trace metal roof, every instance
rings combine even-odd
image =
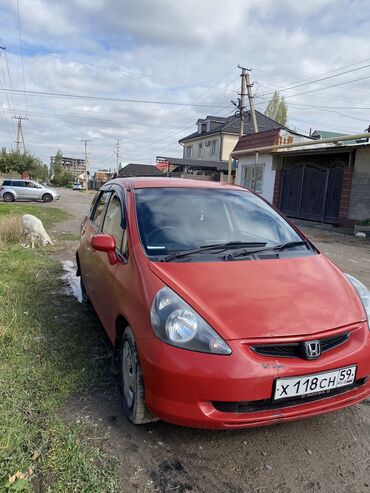
[[[127,165],[120,169],[119,174],[120,177],[149,176],[163,176],[163,174],[156,166],[152,165],[132,163],[127,164]]]
[[[161,159],[165,160],[171,164],[169,165],[196,167],[200,169],[212,169],[226,171],[228,170],[228,161],[199,160],[186,158],[182,158],[162,157],[161,155]]]
[[[195,132],[179,140],[180,143],[197,138],[201,138],[205,136],[220,133],[226,133],[239,134],[240,126],[240,118],[234,115],[224,118],[225,122],[207,132],[203,132],[200,134]],[[290,131],[288,128],[263,114],[262,112],[256,111],[256,117],[259,131],[263,131],[275,129],[285,129]],[[254,133],[254,129],[250,111],[247,111],[245,115],[244,130],[244,134],[249,134]],[[206,117],[211,120],[213,117]],[[215,121],[219,117],[215,117]]]
[[[280,132],[281,129],[277,128],[275,129],[251,134],[242,136],[237,143],[233,151],[238,151],[243,149],[270,146],[278,144]]]

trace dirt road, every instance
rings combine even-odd
[[[115,455],[119,461],[124,493],[139,492],[172,492],[176,493],[195,492],[264,492],[284,493],[295,492],[370,492],[370,401],[342,411],[303,421],[264,428],[236,431],[208,431],[180,428],[162,422],[142,427],[134,427],[122,416],[118,391],[113,386],[102,393],[75,397],[63,411],[64,418],[71,421],[85,419],[91,420],[96,424],[98,437],[103,437],[102,443],[108,453]],[[339,234],[309,228],[305,231],[318,247],[343,269],[370,284],[370,243]],[[60,207],[73,214],[73,218],[58,226],[58,232],[78,234],[81,215],[93,197],[82,192],[64,191],[60,201],[51,205]],[[59,251],[60,259],[72,259],[76,241],[65,241],[66,248]]]

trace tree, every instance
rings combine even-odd
[[[50,171],[51,175],[51,182],[56,186],[67,186],[73,182],[73,174],[66,170],[62,163],[63,161],[63,155],[61,150],[58,150],[55,156],[53,166]]]
[[[279,92],[275,91],[273,96],[269,103],[268,103],[267,107],[265,111],[265,115],[271,118],[281,124],[286,126],[287,120],[287,105],[285,101],[284,97],[280,97]]]
[[[0,172],[7,173],[16,173],[22,175],[26,175],[32,179],[36,179],[44,182],[47,178],[47,167],[40,159],[29,153],[22,154],[16,151],[7,151],[6,148],[2,148],[0,155]]]
[[[63,173],[63,166],[62,162],[63,156],[62,152],[59,148],[55,156],[53,165],[50,170],[51,178],[52,180],[56,174],[58,176]]]

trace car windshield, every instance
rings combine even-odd
[[[206,247],[212,245],[225,245],[234,249],[239,243],[241,248],[249,244],[254,247],[267,248],[294,242],[302,243],[302,239],[294,229],[271,207],[260,198],[248,191],[224,189],[186,188],[143,188],[135,191],[136,207],[139,230],[142,243],[148,255],[157,257],[168,254]],[[302,245],[296,247],[305,249]]]

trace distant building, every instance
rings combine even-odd
[[[228,161],[229,156],[239,139],[239,135],[241,123],[240,118],[234,115],[226,117],[212,116],[208,115],[206,118],[197,120],[197,131],[180,139],[179,142],[183,147],[183,158],[191,160],[220,161]],[[281,129],[290,130],[284,126],[260,112],[256,110],[256,115],[259,131],[260,132],[276,129]],[[255,133],[249,110],[245,113],[244,128],[244,134],[246,135]]]
[[[163,178],[163,174],[156,166],[152,165],[145,164],[129,163],[119,170],[119,177],[134,177],[139,176],[143,177],[162,176]]]
[[[62,165],[65,169],[67,171],[71,173],[74,179],[75,179],[86,171],[86,167],[85,160],[83,159],[71,158],[63,156],[62,157]],[[53,169],[55,162],[55,156],[51,156],[50,162],[50,166],[52,170]]]
[[[167,176],[192,179],[214,181],[227,181],[228,169],[228,161],[200,160],[192,159],[157,156],[157,167]],[[232,174],[234,177],[235,171],[233,168]]]

